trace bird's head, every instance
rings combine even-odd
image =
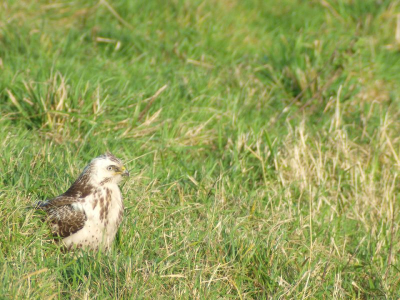
[[[98,157],[94,158],[86,168],[84,173],[89,172],[90,179],[93,183],[102,185],[109,183],[119,183],[122,179],[123,176],[129,176],[129,173],[124,166],[121,161],[113,155],[108,152],[107,153]]]

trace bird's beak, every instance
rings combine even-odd
[[[122,167],[122,171],[121,175],[124,176],[129,177],[129,175],[130,175],[128,170],[125,169],[125,167]]]

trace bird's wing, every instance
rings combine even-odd
[[[38,203],[37,208],[44,210],[48,215],[48,219],[51,225],[53,233],[63,238],[67,237],[83,228],[84,225],[87,219],[87,217],[84,211],[77,208],[73,204],[78,203],[78,199],[71,197],[60,196],[53,199],[43,202]]]

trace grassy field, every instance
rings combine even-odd
[[[400,297],[400,210],[400,1],[375,0],[189,1],[172,0],[130,1],[115,0],[85,1],[50,1],[4,0],[0,7],[0,299],[11,299],[298,299],[371,299]],[[89,161],[108,150],[123,159],[133,175],[121,186],[126,209],[125,218],[110,253],[64,253],[50,237],[48,228],[29,207],[37,201],[55,196],[65,191]]]

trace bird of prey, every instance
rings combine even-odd
[[[96,250],[100,248],[105,249],[109,248],[114,239],[123,216],[123,204],[121,192],[117,184],[122,180],[122,176],[129,176],[129,172],[125,168],[120,160],[107,151],[107,153],[93,159],[85,168],[78,178],[66,192],[55,198],[42,202],[38,203],[37,208],[45,211],[53,233],[61,238],[63,243],[67,249],[80,248],[87,248]]]

